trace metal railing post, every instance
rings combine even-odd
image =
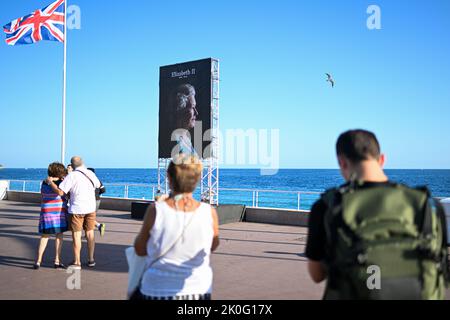
[[[26,181],[23,181],[23,185],[22,190],[24,193],[26,190]]]
[[[256,191],[256,208],[260,207],[259,206],[259,191]]]
[[[252,207],[255,207],[255,191],[252,191]]]
[[[128,199],[129,192],[128,188],[130,187],[127,185],[125,185],[125,193],[124,198],[127,199]]]

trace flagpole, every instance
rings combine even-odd
[[[65,14],[64,21],[64,51],[63,74],[63,90],[62,113],[62,126],[61,147],[61,163],[65,165],[66,134],[66,78],[67,56],[67,4],[67,0],[64,0],[64,16]]]

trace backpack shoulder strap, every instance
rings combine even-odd
[[[427,206],[433,208],[430,211],[437,213],[436,214],[441,227],[442,235],[442,242],[441,244],[439,262],[440,262],[441,270],[440,270],[443,274],[447,286],[450,282],[450,265],[448,249],[449,244],[448,239],[448,228],[447,219],[443,205],[436,199],[430,197],[429,201],[430,205]]]
[[[321,199],[326,205],[329,212],[334,216],[339,213],[341,204],[342,195],[351,190],[353,188],[349,185],[345,185],[336,188],[332,188],[327,190],[322,194]]]
[[[432,197],[430,190],[426,187],[422,186],[414,189],[425,192],[427,195],[427,200],[422,227],[422,237],[425,239],[429,238],[433,236],[433,216],[435,216],[439,225],[440,225],[442,242],[441,243],[438,252],[434,252],[430,258],[434,259],[439,263],[441,271],[444,277],[446,284],[450,283],[450,267],[448,249],[449,242],[448,241],[448,228],[447,219],[443,205],[436,199]]]
[[[448,227],[446,214],[443,206],[440,202],[435,199],[432,200],[436,202],[437,213],[439,218],[441,222],[441,226],[443,230],[442,256],[442,261],[441,263],[446,284],[446,287],[450,282],[450,259],[449,261],[450,256],[448,250],[449,243],[448,234]]]
[[[337,188],[332,188],[334,189],[329,189],[324,192],[321,196],[321,199],[327,206],[328,209],[334,205],[336,196],[339,191],[339,189]]]
[[[443,239],[444,243],[443,244],[444,246],[448,246],[448,227],[446,214],[443,206],[439,201],[433,198],[432,197],[432,201],[435,203],[436,207],[436,211],[441,221],[442,227],[442,228],[444,231]]]
[[[328,190],[323,193],[321,197],[321,201],[323,201],[326,206],[326,210],[324,214],[323,221],[326,239],[327,261],[326,261],[330,266],[335,259],[335,255],[334,244],[336,243],[337,235],[337,226],[341,224],[340,220],[342,220],[342,203],[341,205],[342,195],[346,192],[345,185],[344,187],[334,188]]]
[[[95,188],[95,185],[93,181],[92,182],[92,178],[91,180],[88,175],[81,171],[77,170],[74,171],[77,172],[78,172],[84,175],[91,183],[94,188]]]

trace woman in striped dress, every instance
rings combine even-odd
[[[41,188],[41,194],[42,198],[41,203],[41,210],[39,224],[39,232],[41,235],[37,255],[37,259],[34,265],[34,269],[39,269],[41,265],[43,256],[49,240],[50,236],[55,235],[56,239],[55,247],[56,249],[54,264],[55,269],[65,269],[65,266],[61,262],[61,253],[63,241],[63,233],[68,230],[67,216],[67,203],[66,199],[61,197],[53,192],[52,188],[44,181]],[[54,182],[59,185],[68,173],[65,166],[59,163],[51,163],[48,169],[48,176],[60,179]]]

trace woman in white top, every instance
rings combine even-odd
[[[217,211],[208,204],[201,203],[193,199],[193,193],[201,177],[202,165],[198,159],[189,155],[181,155],[169,165],[167,173],[172,193],[168,199],[157,203],[148,210],[141,230],[135,242],[136,253],[140,256],[147,256],[148,266],[143,276],[138,294],[138,299],[153,300],[206,300],[211,298],[213,276],[210,264],[210,254],[219,246],[219,232]]]

